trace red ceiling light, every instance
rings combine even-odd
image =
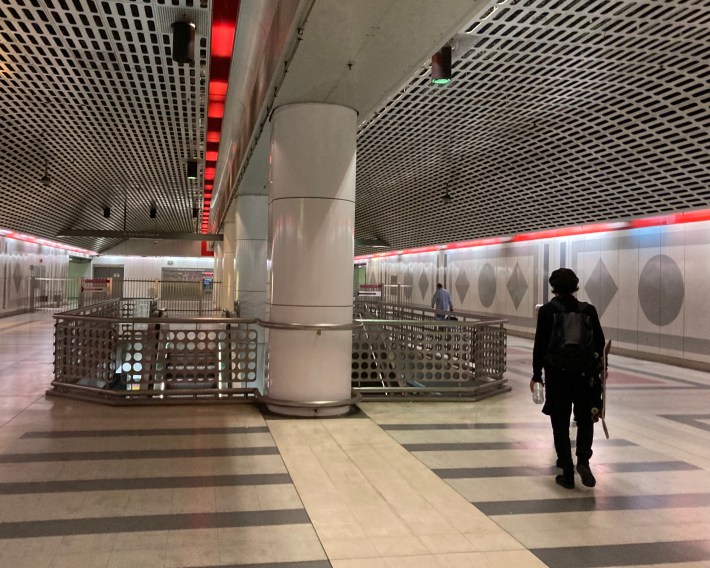
[[[236,22],[215,21],[212,26],[211,53],[212,58],[220,57],[225,58],[231,58],[233,49]]]
[[[224,103],[218,102],[209,102],[208,107],[208,118],[222,118],[224,115],[224,107],[225,107]]]
[[[209,101],[215,100],[216,101],[223,100],[226,98],[228,83],[225,81],[211,81],[209,85]]]
[[[210,80],[208,88],[207,129],[206,139],[208,144],[219,144],[221,136],[221,125],[224,114],[226,97],[228,89],[229,74],[233,52],[238,12],[240,4],[239,0],[212,0],[212,21],[210,47]],[[215,177],[216,163],[218,159],[218,146],[207,147],[206,158],[207,166],[204,172],[204,180],[211,182]],[[211,199],[205,199],[202,233],[207,233],[210,205]],[[212,189],[213,183],[205,184],[205,190]],[[211,198],[211,193],[205,191],[203,196]]]

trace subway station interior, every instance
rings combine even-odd
[[[710,568],[710,1],[698,0],[6,0],[0,6],[0,566],[11,568],[405,568]],[[578,300],[594,304],[610,350],[602,419],[594,425],[593,487],[578,474],[573,489],[560,486],[550,419],[530,397],[538,309],[554,298],[548,278],[559,267],[573,269],[579,280]],[[450,292],[453,318],[442,316],[432,302],[439,283]]]

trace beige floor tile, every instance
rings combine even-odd
[[[546,565],[538,559],[531,553],[527,551],[503,551],[499,552],[485,552],[453,554],[437,555],[437,559],[442,567],[454,568],[545,568]]]
[[[378,557],[379,553],[369,538],[332,538],[324,537],[319,530],[319,537],[323,547],[329,559],[352,559]]]
[[[165,568],[183,568],[197,566],[210,566],[219,564],[220,560],[220,555],[218,546],[203,546],[200,540],[200,545],[196,544],[191,546],[173,547],[168,547],[165,556]]]
[[[258,499],[259,508],[263,510],[302,508],[303,504],[295,488],[290,485],[271,485],[255,486],[255,492]]]
[[[363,558],[361,559],[336,559],[331,561],[333,568],[389,568],[386,559],[374,558]]]
[[[112,552],[114,545],[114,535],[110,534],[104,535],[71,535],[62,537],[61,544],[57,549],[58,553],[69,555],[96,552]]]
[[[149,532],[117,533],[113,535],[113,552],[132,551],[164,551],[166,547],[169,531],[151,531]]]
[[[107,568],[165,568],[166,552],[164,549],[160,550],[152,550],[145,549],[141,550],[114,550],[110,555]]]
[[[55,556],[50,564],[50,568],[104,568],[108,565],[111,552],[107,551],[101,552],[96,551],[70,554],[61,554]]]
[[[380,557],[399,556],[406,556],[422,554],[427,554],[429,551],[423,542],[417,536],[400,536],[394,537],[372,536],[369,539]]]
[[[253,564],[274,562],[274,555],[271,546],[267,541],[257,542],[246,540],[235,540],[230,543],[224,544],[221,543],[219,547],[219,557],[220,563],[229,565],[255,563]]]
[[[40,555],[36,554],[22,555],[7,555],[3,554],[2,559],[3,566],[6,566],[14,568],[49,568],[55,555],[45,554]]]
[[[216,550],[219,545],[219,529],[189,529],[184,530],[174,530],[168,531],[166,545],[167,550],[171,550],[177,548],[185,548],[188,544],[193,545],[197,548],[205,548],[210,547]]]
[[[311,539],[286,540],[270,540],[270,545],[275,562],[281,562],[285,563],[298,561],[319,560],[325,560],[327,557],[319,540],[314,535]]]

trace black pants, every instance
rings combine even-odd
[[[593,431],[593,422],[591,410],[594,398],[593,388],[589,377],[570,374],[554,369],[545,368],[545,379],[546,401],[542,411],[550,416],[555,447],[557,455],[557,466],[566,469],[571,469],[573,465],[569,430],[572,413],[577,426],[576,453],[578,463],[588,463],[592,455]]]

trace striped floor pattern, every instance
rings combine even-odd
[[[557,470],[548,420],[529,399],[530,342],[510,337],[509,377],[514,388],[508,401],[494,400],[470,417],[448,409],[426,415],[413,409],[393,417],[379,407],[368,412],[384,429],[442,479],[534,553],[547,566],[554,568],[580,568],[626,566],[710,567],[710,414],[696,410],[710,407],[707,391],[710,377],[705,373],[618,358],[621,371],[612,366],[609,388],[608,422],[613,436],[608,441],[598,427],[596,434],[592,467],[599,483],[594,489],[583,487],[577,476],[577,487],[570,491],[553,483]],[[624,380],[615,384],[614,378],[622,373]]]

